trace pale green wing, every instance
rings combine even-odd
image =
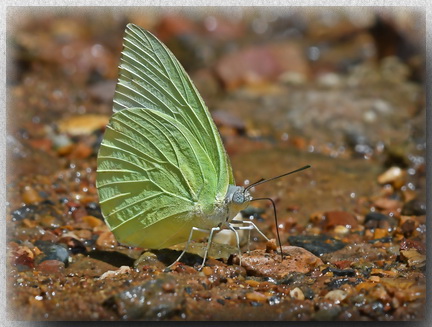
[[[196,224],[196,202],[204,215],[210,215],[214,210],[217,189],[216,168],[209,155],[191,132],[170,116],[153,109],[132,108],[115,113],[107,127],[99,152],[98,159],[97,183],[102,211],[107,222],[117,239],[121,242],[137,246],[157,248],[186,241],[191,228]],[[159,231],[164,228],[170,228],[162,233]],[[149,232],[153,229],[159,233]]]
[[[168,48],[149,32],[133,24],[128,24],[124,40],[124,47],[121,58],[119,79],[116,89],[113,108],[114,112],[135,107],[153,109],[164,113],[183,125],[189,132],[193,134],[215,165],[216,171],[215,177],[218,181],[218,189],[226,191],[228,184],[235,184],[230,163],[217,129],[201,97],[184,69]]]

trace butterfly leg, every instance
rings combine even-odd
[[[251,226],[243,226],[239,229],[249,229],[249,230],[253,228],[257,230],[263,238],[267,241],[269,241],[269,240],[265,234],[251,221],[247,220],[243,221],[237,220],[232,220],[231,223],[242,224],[247,224]]]
[[[198,270],[200,271],[204,266],[212,241],[213,237],[213,233],[216,231],[220,231],[221,230],[220,227],[213,227],[215,228],[211,228],[210,233],[208,240],[208,243],[203,257],[203,261],[201,266],[200,266]]]
[[[193,233],[194,231],[198,231],[208,233],[210,233],[211,236],[213,232],[212,230],[201,229],[196,227],[192,227],[189,237],[187,241],[184,249],[178,258],[170,265],[165,268],[167,270],[171,268],[174,264],[180,261],[180,260],[187,251],[190,243],[192,239]],[[207,251],[206,249],[206,255],[207,253],[208,249]],[[205,262],[205,259],[204,260]]]
[[[241,227],[233,226],[232,224],[228,224],[228,228],[232,230],[235,233],[237,245],[239,253],[239,257],[240,263],[239,263],[241,266],[241,257],[242,255],[240,247],[240,243],[239,236],[237,230],[241,229]]]

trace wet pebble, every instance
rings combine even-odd
[[[324,214],[324,218],[323,227],[328,230],[337,226],[344,226],[347,228],[355,228],[358,226],[358,222],[356,218],[351,214],[347,212],[343,211],[329,211]]]
[[[401,214],[403,215],[410,216],[421,216],[426,214],[426,207],[425,203],[417,199],[412,199],[404,204],[402,208]]]
[[[379,212],[368,212],[370,213],[366,214],[365,219],[364,226],[369,229],[373,229],[377,228],[386,229],[394,228],[397,224],[397,222],[395,218],[389,216]]]
[[[318,256],[320,256],[324,254],[333,252],[341,249],[345,247],[345,243],[341,241],[325,235],[298,235],[296,236],[289,236],[288,240],[290,244],[301,247],[305,249]]]
[[[393,166],[386,171],[380,175],[378,177],[378,183],[382,184],[386,184],[390,183],[396,187],[397,188],[399,188],[405,184],[406,176],[406,171],[402,169],[399,167]]]
[[[33,217],[34,214],[37,208],[37,206],[32,204],[28,205],[25,205],[17,209],[12,212],[12,220],[15,221],[20,221],[26,218],[28,219],[32,217]]]
[[[64,246],[49,242],[39,240],[35,242],[35,245],[43,252],[44,256],[41,257],[37,260],[39,263],[46,260],[56,260],[62,262],[66,264],[68,263],[69,255],[68,251]]]
[[[183,293],[178,290],[176,291],[171,290],[167,291],[164,288],[167,283],[176,284],[175,280],[172,276],[166,275],[147,281],[140,285],[132,287],[113,296],[104,301],[104,306],[113,310],[121,317],[125,320],[147,319],[154,320],[159,320],[168,318],[183,311],[184,299]]]
[[[282,261],[281,260],[280,254],[275,251],[268,252],[264,252],[264,250],[256,250],[243,254],[241,258],[241,264],[247,271],[249,275],[270,277],[276,279],[282,279],[293,272],[308,273],[323,263],[320,259],[308,251],[300,247],[292,246],[283,246],[284,257]],[[240,261],[238,257],[235,257],[235,262],[239,263]]]
[[[66,245],[71,253],[74,254],[81,253],[85,253],[88,251],[87,250],[84,244],[79,240],[70,236],[62,236],[58,241],[58,243],[61,243]]]
[[[30,186],[25,186],[21,194],[23,202],[28,205],[38,203],[42,201],[42,199],[38,192],[32,187]]]
[[[347,297],[348,293],[342,290],[333,290],[329,292],[323,297],[326,299],[328,299],[336,303],[340,303]]]
[[[426,262],[426,256],[425,254],[421,254],[418,250],[414,249],[410,249],[408,250],[401,250],[400,252],[400,256],[402,261],[407,263],[409,267],[421,268],[425,266]]]
[[[139,270],[147,269],[149,267],[157,268],[161,269],[165,268],[165,266],[162,262],[158,260],[157,255],[151,252],[144,252],[134,263],[134,267]]]
[[[304,300],[305,298],[305,296],[303,292],[300,288],[297,287],[293,289],[289,293],[291,297],[298,300]]]
[[[96,245],[100,248],[102,249],[107,248],[113,248],[117,245],[117,241],[113,233],[109,231],[105,231],[107,232],[102,232],[99,236],[96,241]]]
[[[89,114],[80,115],[69,117],[62,120],[57,123],[58,129],[60,133],[68,134],[73,136],[82,135],[87,135],[91,134],[95,130],[103,128],[107,125],[109,121],[109,117],[104,115]]]
[[[246,296],[245,294],[246,299],[251,300],[249,301],[263,302],[267,301],[267,296],[262,293],[254,291],[252,292],[246,293]]]
[[[107,271],[100,276],[99,279],[101,279],[112,278],[116,276],[125,274],[129,274],[132,270],[129,266],[121,266],[119,269],[115,270],[111,270]]]

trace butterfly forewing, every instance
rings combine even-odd
[[[226,188],[229,183],[234,184],[231,167],[219,134],[206,106],[186,72],[170,50],[149,32],[133,24],[127,24],[124,46],[121,59],[119,79],[116,89],[113,108],[114,112],[134,107],[154,109],[163,112],[174,119],[192,133],[215,164],[217,180],[219,189]]]

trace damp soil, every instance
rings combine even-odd
[[[6,202],[7,298],[10,319],[18,320],[303,320],[420,321],[426,317],[426,198],[424,58],[424,14],[412,12],[362,10],[360,15],[327,9],[274,11],[270,10],[235,12],[232,17],[221,11],[137,9],[107,9],[9,10],[7,87],[8,101]],[[255,201],[240,216],[254,222],[269,240],[253,231],[249,250],[245,233],[240,235],[242,247],[240,255],[233,235],[226,231],[217,235],[204,267],[200,267],[207,240],[193,243],[181,261],[166,269],[177,258],[184,245],[158,250],[126,247],[118,243],[102,218],[95,184],[97,152],[110,114],[124,27],[130,21],[154,32],[177,56],[199,88],[219,128],[239,185],[245,185],[310,164],[313,168],[251,189],[254,198],[270,198],[277,204],[277,227],[269,201]],[[276,238],[276,227],[279,231],[283,256]]]

